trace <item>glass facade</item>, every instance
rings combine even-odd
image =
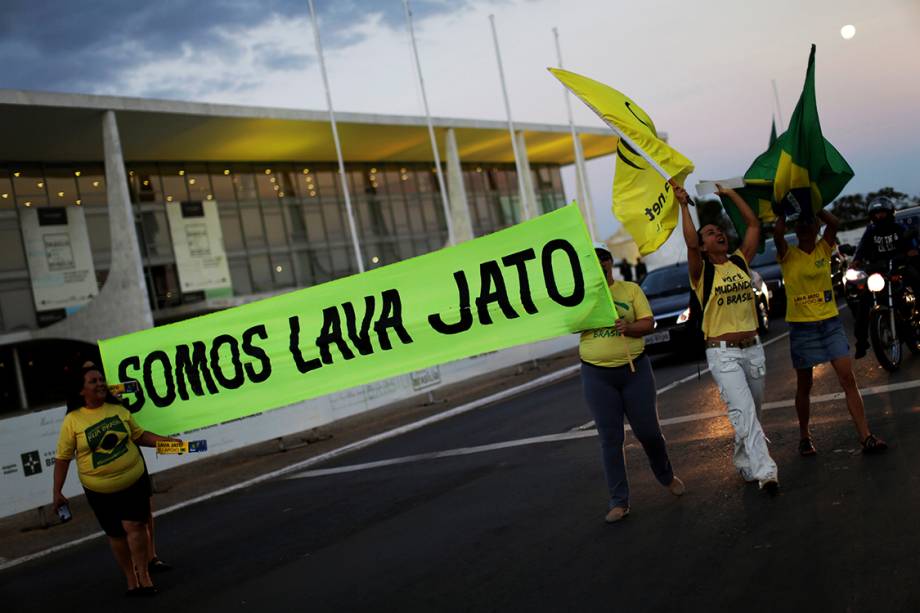
[[[181,292],[166,208],[187,201],[216,201],[234,295],[249,295],[314,285],[356,273],[349,225],[336,164],[232,162],[204,163],[128,163],[129,190],[154,319],[160,323],[196,314],[194,303],[205,301],[204,292]],[[80,206],[84,210],[97,284],[101,287],[107,277],[111,255],[104,166],[100,163],[61,164],[9,163],[0,165],[0,334],[33,329],[54,320],[41,320],[34,306],[19,214],[27,208]],[[431,163],[348,163],[347,179],[366,270],[437,250],[447,242],[447,230],[437,178]],[[15,346],[0,346],[0,413],[21,410],[14,368],[19,368],[30,408],[61,402],[64,396],[47,382],[63,380],[63,370],[77,355],[93,357],[96,347],[75,341],[33,341]],[[487,234],[519,222],[518,184],[514,165],[463,164],[462,169],[474,236]],[[540,212],[552,211],[566,203],[558,165],[532,165],[532,180]]]

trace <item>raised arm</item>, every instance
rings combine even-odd
[[[681,210],[681,222],[683,235],[687,246],[687,252],[688,270],[691,278],[694,282],[698,281],[701,275],[703,266],[699,246],[699,238],[688,208],[689,202],[689,197],[684,189],[675,182],[672,182],[672,187]]]
[[[788,245],[785,239],[786,228],[784,215],[781,215],[777,217],[773,230],[774,243],[780,260],[784,258],[788,249]]]
[[[745,201],[732,188],[724,188],[718,184],[717,185],[719,195],[724,195],[730,198],[739,210],[747,225],[747,229],[740,248],[745,259],[748,263],[752,260],[758,248],[760,237],[760,220]]]
[[[839,227],[839,219],[831,213],[825,209],[823,209],[817,213],[817,218],[826,224],[825,229],[823,234],[823,238],[828,245],[832,247],[835,245],[837,232]]]

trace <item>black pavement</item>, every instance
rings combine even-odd
[[[788,341],[779,325],[767,350],[767,409],[762,420],[780,471],[781,493],[772,498],[739,478],[731,466],[731,428],[724,417],[699,417],[722,408],[710,375],[684,382],[660,395],[659,408],[675,469],[688,485],[688,494],[676,499],[654,480],[640,447],[628,437],[632,513],[616,525],[604,524],[605,490],[597,438],[572,429],[589,420],[576,377],[387,441],[314,468],[338,468],[343,472],[321,475],[307,472],[253,486],[176,511],[158,520],[158,550],[177,570],[156,577],[161,593],[149,600],[124,601],[122,579],[102,538],[0,572],[0,601],[5,611],[48,611],[78,604],[106,610],[256,610],[269,608],[322,611],[723,611],[920,611],[920,535],[916,529],[920,500],[920,399],[920,358],[907,357],[901,372],[890,374],[879,368],[872,355],[856,363],[859,384],[873,392],[864,397],[872,429],[892,444],[886,455],[863,456],[842,399],[813,405],[817,457],[803,459],[797,454],[798,430],[792,401],[795,377],[788,358]],[[696,371],[696,365],[656,360],[659,388]],[[813,397],[840,391],[832,369],[816,368]],[[397,459],[416,454],[430,455],[372,468],[348,469],[359,464]],[[510,441],[549,435],[554,437],[507,446]],[[464,449],[439,458],[437,452]]]

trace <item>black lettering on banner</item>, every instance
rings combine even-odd
[[[379,318],[374,325],[374,329],[378,336],[378,340],[380,345],[383,350],[390,350],[392,346],[387,332],[387,328],[391,328],[397,335],[403,344],[411,344],[413,340],[406,330],[403,323],[401,302],[399,292],[395,289],[389,289],[382,292],[382,312]]]
[[[578,255],[574,247],[567,241],[563,239],[555,239],[548,242],[543,248],[541,256],[544,279],[549,297],[554,301],[562,306],[573,307],[581,303],[585,295],[585,280],[579,262]],[[558,287],[552,261],[554,252],[562,250],[568,258],[572,270],[574,286],[572,292],[569,296],[563,296]]]
[[[480,324],[488,325],[493,323],[488,307],[493,302],[498,304],[502,312],[507,319],[513,319],[520,316],[514,310],[507,295],[507,291],[500,267],[496,261],[490,260],[480,264],[481,287],[479,296],[475,300]]]
[[[188,400],[189,398],[186,382],[190,385],[193,393],[197,396],[205,395],[202,385],[202,378],[209,393],[214,394],[219,393],[210,372],[208,365],[207,349],[204,341],[193,341],[191,355],[188,344],[177,345],[175,357],[175,381],[179,397],[183,400]]]
[[[241,354],[238,342],[233,336],[226,334],[221,334],[214,338],[210,351],[210,366],[215,378],[221,386],[227,389],[236,389],[242,386],[245,381],[245,375],[240,357]],[[227,345],[230,349],[230,362],[233,368],[233,374],[230,378],[226,376],[221,365],[220,354],[221,345]]]
[[[147,355],[144,360],[143,367],[143,380],[148,396],[157,407],[166,407],[170,405],[175,401],[176,393],[172,370],[169,358],[165,352],[160,350],[156,350]],[[166,387],[165,392],[161,395],[154,385],[152,368],[155,362],[160,362],[163,370],[164,380]]]
[[[370,335],[370,327],[375,307],[375,301],[373,296],[365,296],[365,311],[359,332],[356,328],[356,316],[355,309],[351,302],[346,302],[341,305],[345,314],[346,327],[349,339],[352,344],[358,351],[362,355],[368,355],[372,354],[374,350]]]
[[[428,315],[428,321],[430,326],[438,333],[449,335],[461,333],[470,329],[473,323],[473,317],[471,309],[469,284],[468,283],[464,271],[460,270],[455,272],[453,276],[458,289],[458,297],[459,295],[458,308],[461,317],[456,323],[450,324],[445,323],[440,314],[436,313]]]
[[[242,350],[247,355],[254,358],[260,362],[262,366],[261,370],[257,371],[252,363],[245,364],[245,369],[249,380],[253,383],[259,383],[268,379],[272,372],[272,368],[270,359],[263,349],[253,344],[253,337],[258,337],[263,340],[268,340],[268,334],[264,324],[258,324],[247,329],[243,334]]]
[[[313,358],[309,360],[304,359],[299,347],[300,329],[299,317],[295,315],[289,318],[290,338],[289,348],[299,372],[303,374],[322,367],[322,363],[319,358]]]
[[[538,309],[532,299],[526,267],[526,262],[532,260],[536,259],[535,251],[531,248],[502,257],[502,264],[507,267],[515,266],[517,270],[520,292],[521,303],[526,313],[530,314],[534,314],[538,313]]]
[[[328,307],[323,310],[323,323],[321,331],[315,342],[320,351],[321,361],[325,364],[329,364],[333,363],[333,358],[330,351],[330,345],[334,343],[345,360],[352,360],[355,356],[345,341],[342,335],[340,316],[337,307],[332,307]]]
[[[121,361],[118,368],[118,373],[119,381],[123,382],[136,379],[136,376],[129,374],[128,371],[129,367],[135,371],[141,371],[141,366],[139,356],[129,356]],[[132,413],[139,411],[145,403],[145,396],[143,392],[143,386],[139,385],[137,391],[134,395],[134,400],[130,401],[125,400],[125,407]]]

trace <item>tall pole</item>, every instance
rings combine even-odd
[[[451,211],[441,165],[439,151],[428,104],[420,62],[417,49],[411,12],[408,0],[403,0],[404,7],[415,63],[418,80],[430,139],[434,158],[436,174],[441,195],[442,204],[448,231],[448,244],[453,245],[455,240]]]
[[[774,94],[776,107],[780,125],[780,134],[785,130],[784,125],[780,104],[777,87],[775,79],[772,79],[772,86]]]
[[[508,124],[517,174],[521,203],[525,221],[531,217],[530,206],[526,197],[526,191],[522,166],[520,159],[519,150],[516,137],[506,85],[495,23],[494,14],[489,16],[497,60]]]
[[[589,231],[592,239],[596,239],[596,231],[592,205],[589,194],[585,173],[583,154],[578,136],[575,129],[569,91],[563,86],[564,96],[570,130],[573,142],[576,176],[576,185],[579,202],[585,215]],[[559,69],[563,69],[563,64],[558,29],[553,26],[553,31]]]
[[[339,172],[346,208],[355,259],[360,273],[365,271],[361,249],[358,240],[355,221],[347,181],[341,147],[338,135],[334,110],[325,65],[317,19],[313,0],[308,0],[317,53],[323,81],[333,136],[338,162]]]

